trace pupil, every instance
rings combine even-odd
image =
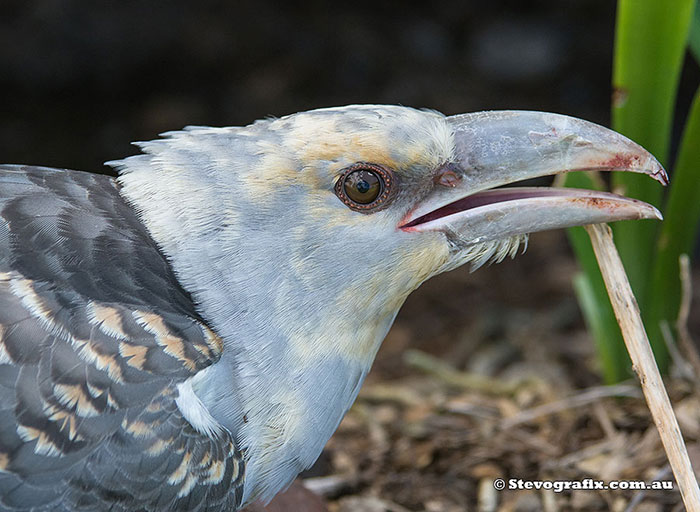
[[[357,182],[356,187],[357,191],[362,194],[368,192],[370,188],[370,184],[366,181],[364,180],[360,180],[362,181]]]

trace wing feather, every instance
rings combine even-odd
[[[207,434],[192,428],[177,406],[178,385],[218,360],[224,346],[196,310],[188,293],[180,286],[170,266],[129,205],[122,200],[115,182],[109,177],[71,171],[28,167],[0,167],[0,510],[66,511],[71,510],[236,510],[240,503],[244,470],[242,457],[229,433],[223,429]]]

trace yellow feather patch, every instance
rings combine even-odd
[[[165,352],[179,360],[190,370],[194,370],[197,367],[194,361],[185,356],[185,347],[184,340],[172,334],[167,328],[162,317],[156,314],[138,311],[132,313],[137,322],[148,332],[154,335],[159,346],[161,346]]]
[[[180,498],[187,496],[195,486],[197,483],[197,479],[191,473],[187,475],[185,482],[182,485],[177,495],[179,499]]]
[[[165,451],[170,445],[163,440],[158,438],[146,451],[147,454],[154,457],[160,455],[165,452]]]
[[[122,369],[118,362],[113,356],[101,354],[95,350],[90,341],[82,340],[71,337],[71,344],[76,350],[80,358],[87,362],[95,365],[98,369],[106,371],[112,380],[118,383],[123,383],[123,374]]]
[[[126,431],[132,435],[137,438],[144,438],[149,437],[153,435],[152,425],[141,421],[134,421],[130,422],[125,419],[122,423],[122,428]]]
[[[56,457],[63,455],[59,447],[50,440],[47,434],[40,430],[35,428],[22,425],[18,425],[16,429],[19,436],[26,442],[30,442],[36,439],[36,444],[34,448],[34,452],[39,455],[51,456]]]
[[[237,458],[230,457],[230,462],[233,468],[231,478],[232,481],[236,481],[239,477],[241,473],[241,464]],[[223,464],[221,464],[221,473],[219,479],[217,483],[222,479],[224,474],[223,469]],[[230,454],[231,456],[234,454]]]
[[[75,413],[80,416],[85,417],[93,417],[98,415],[99,413],[95,408],[88,397],[84,393],[80,385],[54,384],[54,394],[60,403],[69,408],[75,408]]]
[[[178,467],[171,475],[168,480],[168,484],[174,485],[179,483],[183,481],[188,473],[188,469],[189,463],[191,459],[191,453],[186,452],[183,457],[182,461]]]
[[[204,353],[203,348],[198,345],[194,345],[196,349],[205,355],[211,356],[211,351],[218,355],[222,352],[224,347],[222,338],[215,333],[212,329],[205,325],[200,323],[200,326],[204,334],[205,340],[209,349],[210,353],[206,354]]]
[[[296,331],[289,333],[289,343],[292,359],[299,368],[312,368],[321,360],[333,356],[339,356],[349,361],[356,361],[366,365],[370,365],[383,339],[376,334],[383,334],[379,327],[399,309],[409,294],[445,264],[449,258],[449,251],[445,243],[437,237],[431,240],[426,238],[423,245],[408,248],[402,253],[394,255],[393,267],[397,270],[374,274],[372,279],[351,281],[348,286],[338,297],[330,308],[335,314],[327,316],[328,322],[323,329],[316,329],[312,332]],[[371,311],[371,315],[358,322],[354,316],[346,316],[342,313],[343,312]],[[303,271],[304,267],[300,261],[296,268]]]
[[[119,349],[120,355],[126,359],[127,364],[138,369],[143,369],[147,353],[149,348],[139,345],[135,345],[124,342],[119,343]]]
[[[22,303],[30,312],[34,317],[50,325],[53,325],[53,314],[36,292],[32,280],[21,278],[16,278],[11,281],[11,288],[14,294],[20,299]]]
[[[0,364],[14,364],[14,362],[10,355],[7,351],[4,342],[4,333],[5,327],[0,323]]]
[[[120,339],[129,339],[123,328],[122,319],[119,311],[113,308],[99,304],[93,301],[89,301],[87,311],[90,322],[97,324],[102,332],[110,336]]]
[[[146,411],[150,413],[154,413],[158,412],[162,409],[162,405],[160,401],[153,401],[146,407]]]
[[[225,472],[225,465],[223,461],[214,461],[211,465],[208,471],[207,479],[203,483],[214,485],[220,483],[224,476]],[[233,458],[231,462],[234,466],[234,473],[231,478],[233,482],[237,477],[238,469],[238,461]]]

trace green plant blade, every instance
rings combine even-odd
[[[663,163],[667,162],[671,127],[677,87],[696,0],[619,0],[618,5],[613,73],[613,85],[615,92],[612,113],[613,128],[636,141],[654,154]],[[661,194],[659,187],[649,187],[649,194],[659,199]],[[617,175],[615,180],[624,185],[629,175]]]
[[[615,92],[612,111],[613,128],[634,140],[651,152],[663,163],[667,162],[676,94],[692,16],[696,0],[618,0],[613,78]],[[655,222],[616,223],[613,227],[616,243],[642,311],[646,311],[648,285],[653,261],[652,253],[659,227]],[[656,183],[643,177],[620,173],[613,176],[614,190],[659,206],[663,196],[662,188]],[[667,361],[666,346],[657,343],[653,347],[659,364],[664,369]]]
[[[629,378],[629,359],[625,351],[625,347],[611,307],[607,304],[600,302],[599,292],[587,275],[581,272],[574,276],[573,283],[575,292],[583,313],[584,319],[588,329],[592,335],[596,348],[597,354],[604,380],[608,384],[613,384]],[[585,234],[584,228],[575,228]],[[610,314],[605,310],[610,309]]]
[[[697,1],[692,21],[688,41],[688,46],[696,61],[700,64],[700,1]]]
[[[663,163],[667,162],[675,98],[695,0],[620,0],[618,6],[613,77],[615,96],[612,112],[613,128],[634,140],[651,152]],[[639,256],[651,253],[658,224],[651,222],[623,223],[616,226],[615,238],[640,305],[644,304],[644,285],[651,267],[651,258]],[[643,177],[620,173],[613,176],[613,185],[624,193],[659,206],[662,198],[662,189],[654,182]]]
[[[700,223],[700,87],[695,96],[685,127],[675,168],[672,177],[669,198],[664,214],[665,218],[657,247],[657,255],[652,274],[648,313],[646,325],[652,345],[663,343],[659,322],[666,320],[671,326],[675,325],[680,305],[681,285],[679,277],[679,256],[684,253],[692,253],[697,236]]]

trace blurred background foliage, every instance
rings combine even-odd
[[[669,353],[662,326],[675,327],[681,302],[680,255],[691,253],[696,243],[700,216],[700,88],[688,111],[675,112],[677,91],[684,60],[689,52],[699,56],[693,49],[700,35],[700,9],[696,9],[697,0],[618,0],[613,68],[612,127],[647,148],[671,172],[671,182],[667,195],[657,183],[640,176],[620,173],[612,175],[612,190],[653,204],[664,212],[664,223],[638,222],[618,223],[613,227],[616,241],[645,320],[645,324],[660,367],[665,370],[669,362]],[[574,278],[579,300],[598,347],[605,379],[609,382],[624,380],[629,374],[629,361],[586,234],[580,229],[571,229],[570,236],[583,272]],[[671,159],[674,113],[678,123],[682,118],[686,125],[676,157]],[[571,176],[568,180],[575,187],[592,180],[590,176]]]
[[[172,0],[168,1],[2,0],[0,12],[0,161],[110,172],[101,163],[136,152],[129,141],[151,139],[159,133],[189,124],[234,125],[311,108],[352,103],[394,103],[436,109],[448,114],[489,109],[532,109],[565,113],[609,126],[614,47],[618,67],[623,46],[646,48],[643,59],[663,63],[668,56],[634,30],[635,40],[615,39],[616,4],[608,0],[547,0],[474,1],[445,0],[428,3],[385,2],[327,3],[313,0],[302,4],[267,1]],[[408,301],[379,361],[379,371],[395,373],[400,361],[397,355],[407,344],[456,357],[458,367],[478,359],[471,344],[451,349],[455,336],[481,328],[488,343],[502,334],[503,307],[515,312],[516,323],[549,311],[567,327],[582,321],[568,289],[573,267],[556,263],[571,258],[557,233],[535,235],[528,255],[469,276],[466,268],[427,284]],[[674,35],[673,72],[649,70],[642,81],[666,81],[666,91],[678,92],[676,101],[666,99],[660,117],[639,124],[647,131],[639,135],[625,124],[623,112],[615,111],[615,126],[648,147],[672,170],[683,130],[700,74],[697,62],[677,46],[684,43],[685,22],[666,17],[667,2],[658,2],[651,28]],[[578,276],[575,285],[587,309],[599,308],[598,325],[591,325],[598,341],[611,333],[596,280]],[[649,243],[638,248],[620,232],[617,237],[629,259],[645,263],[637,270],[629,269],[639,289],[639,276],[650,277],[652,261]],[[609,381],[626,377],[628,371],[614,342],[602,346],[602,372]],[[699,55],[700,34],[693,30],[689,43]],[[689,0],[679,0],[677,11],[689,16]],[[581,259],[584,275],[595,275],[585,257]],[[641,186],[651,188],[657,202],[659,189],[650,179]],[[657,224],[631,228],[656,234]],[[568,348],[557,338],[551,341],[563,354]],[[693,190],[694,182],[678,190]],[[578,357],[573,350],[561,357]],[[629,186],[615,179],[613,186]],[[616,80],[623,76],[616,66]]]

